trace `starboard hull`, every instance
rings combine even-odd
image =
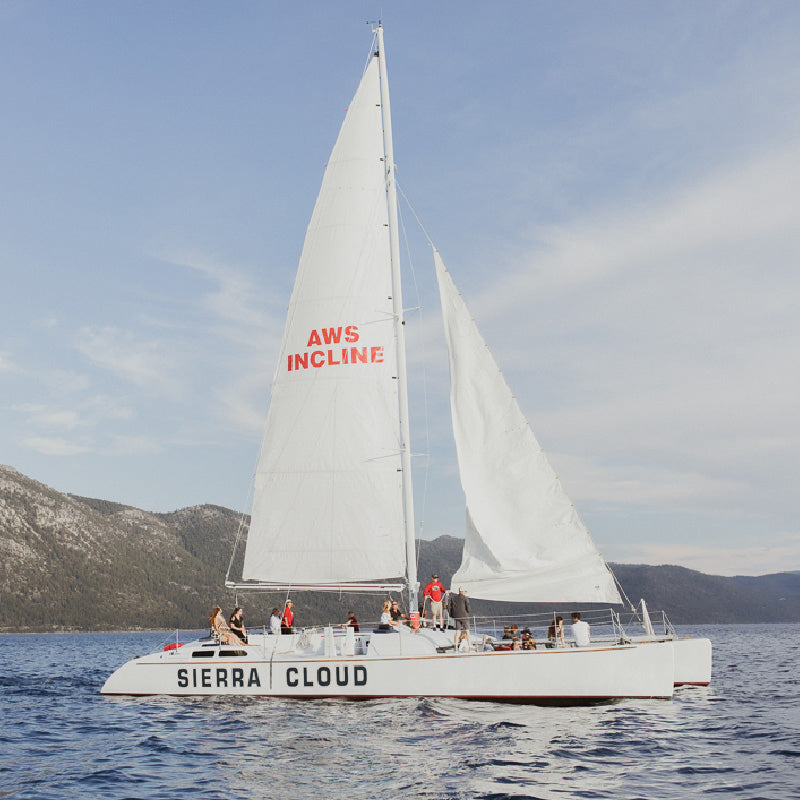
[[[707,686],[711,683],[712,663],[712,645],[710,640],[706,638],[678,638],[674,636],[665,637],[640,636],[631,638],[636,644],[653,643],[661,643],[668,644],[672,647],[674,655],[674,683],[675,687],[684,686]]]

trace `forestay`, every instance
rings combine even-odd
[[[464,588],[474,597],[503,601],[590,602],[621,602],[612,576],[540,446],[467,309],[437,251],[434,254],[450,361],[452,421],[461,482],[466,496],[467,514],[466,541],[460,567],[450,585]]]
[[[276,372],[255,485],[252,515],[243,570],[243,579],[288,584],[333,584],[404,576],[406,571],[398,416],[398,391],[393,326],[392,290],[378,64],[372,57],[350,107],[329,160],[302,251]]]

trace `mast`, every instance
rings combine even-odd
[[[406,352],[404,337],[404,314],[401,287],[397,203],[389,92],[382,24],[378,22],[377,37],[384,153],[389,228],[390,254],[397,368],[398,372],[399,422],[404,513],[406,541],[407,576],[409,599],[409,611],[417,611],[418,600],[412,474],[411,469],[410,434],[407,383]]]

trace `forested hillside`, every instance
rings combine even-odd
[[[4,612],[4,632],[71,629],[204,628],[212,605],[219,604],[228,612],[237,601],[245,607],[250,626],[267,621],[271,607],[284,605],[285,594],[250,594],[237,596],[223,587],[240,520],[238,513],[212,505],[188,508],[166,514],[155,514],[111,502],[62,494],[7,467],[0,466],[0,591]],[[800,574],[788,573],[758,577],[727,578],[705,575],[678,566],[612,565],[627,595],[635,602],[644,597],[651,609],[664,609],[675,623],[765,622],[800,621]],[[381,597],[308,593],[294,596],[299,625],[343,621],[351,608],[364,623],[378,619]],[[462,539],[444,535],[431,542],[419,542],[419,577],[423,586],[436,571],[447,585],[460,562]],[[552,609],[538,605],[500,604],[474,600],[473,611],[500,617]],[[241,552],[231,574],[240,576]]]

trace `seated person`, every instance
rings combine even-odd
[[[588,646],[590,643],[590,626],[586,622],[581,620],[581,616],[580,612],[574,612],[571,614],[572,622],[572,631],[575,641],[575,645],[579,647]]]
[[[354,632],[359,632],[359,626],[357,618],[355,616],[353,611],[348,611],[348,619],[345,625],[354,629]]]
[[[399,609],[399,605],[397,600],[392,600],[390,610],[391,624],[396,627],[400,624],[402,620],[406,618],[404,614],[403,615]]]
[[[392,630],[392,620],[390,611],[391,607],[390,601],[386,600],[383,604],[378,630],[384,631],[385,630]]]
[[[469,652],[471,649],[471,644],[469,634],[469,630],[462,628],[457,638],[455,649],[456,652]]]
[[[244,644],[248,643],[247,635],[243,620],[243,612],[241,607],[236,607],[231,615],[229,619],[229,628]]]
[[[529,628],[526,627],[523,631],[520,644],[521,649],[524,650],[531,651],[535,650],[535,641]]]
[[[221,612],[221,607],[215,606],[211,613],[210,618],[211,635],[218,639],[221,644],[240,645],[245,644],[233,633],[232,633]]]
[[[549,627],[547,632],[548,642],[546,646],[551,648],[559,645],[565,648],[563,617],[559,616],[556,616],[554,621]]]
[[[518,637],[513,635],[512,640],[511,650],[516,651],[520,650],[520,642]]]

